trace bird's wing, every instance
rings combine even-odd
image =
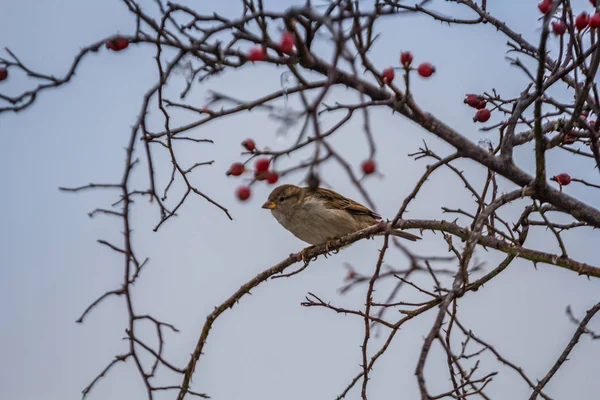
[[[342,209],[354,215],[368,215],[375,219],[381,219],[381,216],[363,205],[351,199],[345,197],[334,191],[323,188],[318,188],[316,191],[315,196],[325,201],[325,206],[330,209]]]

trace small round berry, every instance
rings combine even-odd
[[[413,58],[413,57],[412,53],[408,51],[403,51],[405,52],[401,52],[400,58],[401,64],[405,67],[409,67],[412,62]]]
[[[484,109],[479,109],[476,113],[474,118],[473,119],[474,122],[479,122],[483,123],[489,120],[491,115],[491,113],[489,109],[483,108]]]
[[[251,194],[250,188],[247,186],[241,186],[237,188],[236,193],[237,198],[241,201],[245,201],[248,200]]]
[[[376,169],[376,165],[374,161],[372,160],[366,160],[362,163],[361,167],[364,174],[368,175],[374,173]]]
[[[8,70],[5,68],[0,68],[0,81],[1,81],[5,80],[8,76]]]
[[[562,144],[565,145],[570,145],[576,142],[577,138],[575,136],[568,134],[563,138]]]
[[[249,61],[255,62],[258,61],[262,61],[265,59],[266,55],[265,50],[261,47],[256,47],[252,49],[251,49],[247,56]]]
[[[282,35],[280,43],[280,48],[283,53],[289,54],[293,54],[294,50],[295,41],[294,36],[291,32],[285,31]]]
[[[596,121],[594,120],[590,120],[589,119],[588,124],[593,127],[595,125]]]
[[[596,13],[597,14],[592,15],[589,20],[589,25],[591,29],[598,29],[596,28],[600,27],[600,14]]]
[[[391,68],[387,68],[382,71],[381,77],[384,83],[388,83],[392,82],[395,76],[395,72],[394,72],[393,68],[389,67]]]
[[[251,151],[251,152],[255,150],[255,144],[254,140],[249,138],[249,139],[244,140],[241,144],[242,146],[246,148],[246,150]]]
[[[244,173],[245,169],[244,165],[242,163],[236,162],[231,165],[229,170],[227,174],[229,175],[238,176],[242,175]]]
[[[470,106],[475,108],[476,106],[479,102],[479,96],[478,96],[474,94],[469,94],[465,96],[464,103]]]
[[[266,178],[265,178],[268,184],[275,184],[278,180],[279,176],[277,172],[271,171],[270,171],[266,173]]]
[[[588,25],[590,21],[589,16],[586,12],[582,12],[577,16],[575,20],[575,24],[576,28],[580,31],[586,28]]]
[[[268,169],[270,164],[270,160],[267,158],[260,158],[256,160],[255,165],[255,169],[257,173],[266,172]]]
[[[129,43],[128,39],[122,38],[115,38],[106,42],[106,46],[107,48],[116,52],[123,50],[128,47]]]
[[[550,9],[552,5],[552,0],[544,0],[538,4],[538,8],[542,14],[546,14]]]
[[[552,22],[552,29],[555,35],[563,36],[566,31],[566,24],[562,21]]]
[[[571,183],[572,179],[570,175],[566,173],[562,173],[555,176],[551,177],[551,180],[557,182],[559,185],[564,186],[568,185]]]
[[[118,39],[117,40],[117,50],[119,51],[124,49],[128,47],[129,43],[128,39],[120,38]]]
[[[435,71],[435,67],[429,63],[423,63],[419,65],[418,70],[419,75],[426,78],[431,76]]]

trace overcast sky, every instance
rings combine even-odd
[[[74,323],[86,306],[103,292],[118,288],[122,277],[122,257],[95,242],[98,238],[120,244],[122,221],[103,217],[88,218],[87,213],[116,201],[115,194],[100,192],[65,194],[57,187],[120,181],[126,143],[139,112],[142,96],[156,80],[155,50],[149,46],[132,46],[118,55],[102,50],[83,61],[74,80],[63,88],[44,93],[28,111],[0,116],[0,182],[2,189],[0,228],[0,398],[16,400],[59,400],[79,398],[81,390],[128,344],[123,340],[126,323],[122,299],[112,298],[101,305],[81,324]],[[196,170],[193,182],[232,212],[233,221],[201,198],[190,198],[175,217],[154,234],[158,213],[149,203],[137,201],[133,216],[135,250],[152,261],[133,290],[136,309],[176,325],[182,332],[167,335],[166,358],[181,366],[187,363],[207,314],[253,276],[305,246],[259,207],[272,188],[257,184],[250,201],[240,205],[232,194],[240,181],[223,175],[231,162],[241,160],[239,143],[248,136],[275,149],[294,142],[293,133],[276,142],[277,124],[258,111],[203,126],[195,135],[214,140],[214,144],[195,144],[181,151],[190,163],[215,159],[214,165]],[[363,319],[299,305],[309,291],[338,306],[361,308],[367,288],[362,286],[340,296],[346,262],[368,275],[373,269],[382,239],[359,242],[328,259],[320,258],[300,275],[265,283],[216,322],[194,377],[194,390],[207,393],[215,399],[334,399],[360,370]],[[599,298],[600,283],[568,271],[520,260],[482,289],[460,300],[463,321],[534,379],[543,377],[576,330],[564,313],[569,304],[580,318]],[[527,82],[525,76],[505,62],[506,39],[489,26],[449,27],[422,16],[389,19],[379,25],[383,34],[371,56],[378,68],[396,64],[400,50],[412,49],[416,62],[429,61],[438,68],[432,80],[414,80],[413,93],[417,102],[474,141],[485,137],[471,121],[473,111],[461,103],[465,93],[496,89],[507,97],[517,96]],[[0,18],[0,47],[8,47],[33,69],[62,76],[79,48],[117,32],[132,33],[136,23],[119,1],[22,0],[3,3]],[[377,161],[385,176],[364,182],[381,215],[392,218],[429,161],[414,162],[407,154],[416,151],[423,139],[442,156],[452,150],[420,128],[387,111],[377,110],[371,115],[378,148]],[[429,312],[404,326],[388,351],[376,364],[370,384],[369,399],[417,399],[416,360],[434,314]],[[596,399],[599,392],[600,345],[585,337],[547,388],[553,399]],[[188,102],[200,107],[211,89],[249,100],[279,88],[282,69],[250,65],[197,87]],[[443,218],[440,206],[473,208],[473,204],[456,175],[443,172],[431,179],[410,209],[409,218]],[[146,393],[133,363],[117,365],[93,390],[89,399],[145,399]],[[489,10],[536,44],[539,24],[536,1],[490,1]],[[502,369],[491,356],[482,360],[487,371],[502,371],[486,391],[494,399],[523,399],[531,392],[513,371]],[[356,166],[369,155],[359,119],[330,141]],[[565,173],[597,182],[597,172],[561,150],[548,155],[548,174]],[[584,230],[564,236],[571,255],[597,265],[598,233]],[[426,370],[431,394],[450,389],[446,368],[436,348]],[[332,164],[321,170],[324,180],[337,191],[363,201],[342,169]],[[441,236],[426,232],[422,242],[410,246],[419,254],[447,255],[447,246]],[[204,1],[200,11],[239,15],[239,0]],[[0,85],[0,93],[16,94],[28,84],[16,73]],[[541,250],[557,251],[552,236],[541,231],[529,242]],[[458,165],[481,187],[486,172],[467,162]],[[597,205],[598,195],[572,184],[567,192]],[[478,250],[476,259],[486,261],[487,271],[503,258],[497,253]],[[530,171],[534,163],[530,147],[517,152],[519,164]],[[157,156],[160,181],[165,184],[170,166],[165,154]],[[387,263],[401,269],[406,261],[396,249],[385,258]],[[291,3],[265,0],[266,8],[283,9]],[[415,291],[405,290],[402,300],[423,299]],[[164,383],[180,384],[180,378],[164,374]],[[386,335],[371,340],[371,349],[378,349]],[[284,182],[298,184],[304,177],[298,173]],[[458,8],[437,0],[444,12]],[[587,0],[572,3],[591,12]],[[389,284],[383,284],[378,291],[385,298]],[[356,387],[347,398],[361,397]],[[135,182],[144,183],[143,167]],[[431,284],[426,277],[416,277],[417,282]],[[176,125],[192,119],[182,115]],[[600,320],[590,324],[600,331]],[[181,80],[170,89],[180,90]]]

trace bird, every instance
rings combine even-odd
[[[284,184],[277,187],[271,192],[266,202],[262,205],[263,209],[271,210],[273,217],[286,229],[301,240],[312,245],[328,244],[332,240],[375,225],[381,220],[381,216],[365,206],[334,191],[319,187],[315,189],[288,184]],[[414,242],[422,237],[395,228],[391,234]]]

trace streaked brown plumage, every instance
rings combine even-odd
[[[303,188],[292,185],[286,184],[274,189],[269,196],[267,202],[261,207],[271,210],[273,215],[280,224],[298,238],[313,245],[322,244],[332,239],[352,233],[377,224],[381,218],[378,214],[361,204],[329,189],[319,188],[313,191],[308,188]],[[414,241],[421,237],[399,230],[395,230],[393,235]]]

